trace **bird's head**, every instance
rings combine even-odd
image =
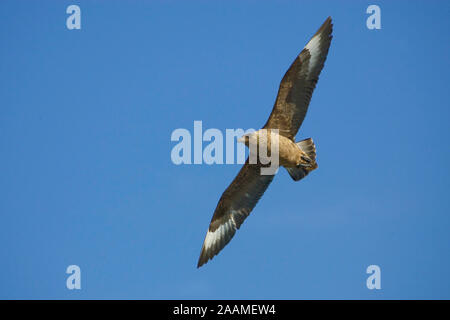
[[[244,135],[238,139],[237,138],[237,142],[242,143],[243,143],[247,146],[249,146],[249,144],[252,144],[257,143],[257,134],[256,132],[252,132]]]

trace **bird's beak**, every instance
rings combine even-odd
[[[241,136],[243,137],[237,139],[237,142],[241,143],[245,143],[245,136]]]

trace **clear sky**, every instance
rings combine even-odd
[[[154,299],[367,299],[450,298],[450,236],[449,63],[450,1],[58,1],[0,1],[0,298],[65,299],[123,298]],[[240,169],[240,165],[174,165],[171,160],[171,133],[178,128],[193,130],[194,120],[202,120],[204,129],[259,128],[264,124],[272,108],[282,75],[328,15],[334,18],[334,39],[306,118],[297,139],[312,137],[317,145],[319,169],[296,184],[283,169],[225,250],[200,269],[195,268],[204,237],[219,197]],[[81,30],[66,29],[66,8],[73,3],[81,7]],[[77,264],[81,269],[81,290],[66,289],[66,267]],[[372,3],[381,7],[381,30],[368,30],[366,8]],[[381,290],[369,290],[366,286],[368,265],[381,267]]]

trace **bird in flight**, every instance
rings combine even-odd
[[[294,61],[284,76],[280,84],[275,104],[267,122],[261,130],[243,136],[238,141],[243,143],[252,150],[252,146],[261,142],[265,132],[267,137],[276,137],[278,142],[278,151],[279,165],[285,167],[294,181],[298,181],[305,177],[311,171],[317,168],[315,146],[311,137],[295,143],[295,137],[306,115],[310,100],[327,56],[332,37],[332,20],[329,16]],[[261,161],[251,162],[248,158],[236,177],[222,195],[219,201],[212,218],[203,244],[198,262],[197,268],[206,263],[221,251],[229,242],[253,209],[273,179],[275,174],[261,174],[261,168],[267,166]],[[269,142],[266,149],[270,148]]]

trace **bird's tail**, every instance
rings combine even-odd
[[[312,166],[310,167],[306,167],[300,166],[298,167],[286,168],[288,172],[294,181],[298,181],[305,177],[311,171],[312,171],[318,167],[317,163],[316,162],[316,149],[313,140],[310,138],[303,140],[296,143],[299,147],[303,151],[307,154],[312,161]]]

